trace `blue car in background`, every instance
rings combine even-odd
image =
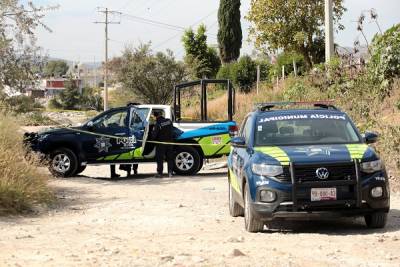
[[[232,149],[228,159],[229,201],[229,210],[232,217],[244,216],[246,230],[250,232],[258,232],[263,230],[265,224],[275,219],[318,218],[331,216],[335,218],[345,216],[364,216],[367,227],[374,228],[384,228],[390,207],[390,194],[388,177],[384,165],[375,151],[368,145],[376,142],[379,135],[369,132],[361,136],[349,117],[332,105],[324,102],[310,103],[289,102],[291,103],[268,103],[259,105],[255,111],[247,115],[243,122],[238,137],[232,138]],[[309,105],[313,108],[283,109],[285,105]]]

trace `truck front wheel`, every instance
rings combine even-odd
[[[244,203],[245,201],[244,213],[245,227],[248,232],[254,233],[263,231],[264,225],[264,223],[255,218],[253,214],[252,215],[251,204],[252,199],[251,201],[250,191],[248,187],[244,190]]]
[[[190,146],[182,146],[176,148],[174,159],[174,172],[179,175],[193,175],[197,173],[200,169],[202,158],[198,151],[194,148]]]
[[[388,214],[384,212],[374,212],[376,213],[369,214],[364,216],[366,224],[368,228],[384,228],[387,222],[387,220]]]
[[[50,155],[50,160],[49,169],[52,174],[57,177],[70,177],[74,175],[78,167],[78,162],[77,158],[75,154],[72,150],[65,148],[59,148],[61,149],[54,150]]]

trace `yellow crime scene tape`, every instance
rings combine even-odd
[[[187,143],[168,142],[154,141],[147,141],[147,140],[144,142],[148,143],[159,144],[170,145],[189,146],[214,146],[229,145],[227,144],[207,144]],[[61,127],[59,128],[65,129],[76,132],[80,133],[84,133],[87,134],[101,137],[105,137],[113,139],[120,139],[127,138],[129,137],[117,136],[109,135],[105,134],[97,133],[92,132],[68,127]],[[138,142],[143,142],[143,140],[135,140]]]

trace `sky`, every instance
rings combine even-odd
[[[52,33],[42,29],[37,30],[38,43],[51,57],[60,58],[77,62],[96,62],[104,60],[104,24],[95,24],[94,21],[104,21],[104,14],[98,12],[98,7],[122,12],[122,15],[114,15],[109,18],[113,21],[121,24],[109,24],[109,57],[120,55],[125,46],[130,45],[136,46],[142,43],[152,42],[153,51],[164,51],[170,48],[179,60],[185,55],[181,41],[182,28],[195,27],[204,22],[208,29],[208,41],[211,46],[217,44],[216,34],[218,30],[217,15],[219,0],[32,0],[37,5],[60,5],[59,10],[47,12],[44,22],[52,29]],[[335,34],[335,42],[341,46],[352,47],[354,42],[358,38],[362,44],[366,42],[356,29],[356,20],[363,11],[375,8],[379,16],[378,20],[381,27],[384,30],[400,22],[398,14],[400,7],[400,0],[345,0],[344,4],[348,10],[343,17],[341,23],[345,26],[345,30]],[[248,12],[250,5],[250,0],[241,0],[242,25],[244,40],[241,54],[250,54],[254,48],[253,43],[248,41],[248,30],[250,23],[243,18]],[[374,23],[370,23],[368,18],[365,28],[368,42],[379,29]],[[174,27],[160,27],[146,21],[141,20],[136,17],[162,22]]]

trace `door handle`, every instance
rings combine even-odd
[[[114,135],[119,136],[123,136],[127,134],[123,133],[117,133]]]

